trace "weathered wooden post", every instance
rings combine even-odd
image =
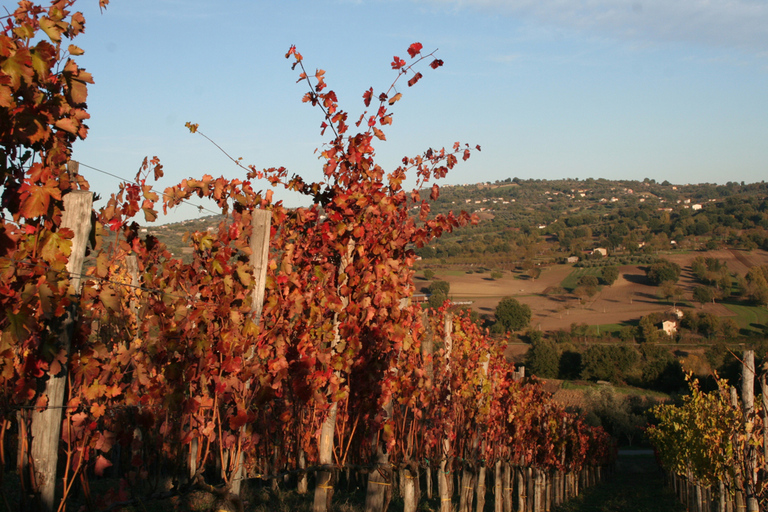
[[[451,443],[446,435],[442,442],[442,450],[443,456],[440,465],[440,469],[438,475],[438,489],[441,502],[440,507],[440,512],[452,512],[452,484],[448,476],[449,458],[451,447]],[[446,359],[450,361],[452,346],[453,314],[446,312],[444,319],[444,342]],[[446,367],[447,372],[450,368],[450,363]]]
[[[754,383],[755,373],[754,350],[746,350],[743,354],[742,383],[741,393],[745,423],[754,424]],[[746,508],[747,512],[758,512],[759,508],[756,494],[757,472],[757,456],[756,449],[751,443],[747,443],[745,448],[746,466],[746,473],[744,476],[744,487],[746,502]],[[750,436],[750,431],[744,433]]]
[[[335,400],[330,406],[325,420],[322,424],[318,449],[319,464],[327,468],[318,472],[312,508],[313,512],[324,512],[329,511],[333,492],[333,471],[327,467],[333,464],[333,450],[338,404]],[[353,264],[353,254],[355,246],[355,241],[350,239],[347,248],[347,252],[341,257],[338,270],[339,288],[346,285],[348,280],[347,267]],[[334,337],[329,348],[333,351],[336,346],[341,340],[339,330],[339,324],[338,317],[334,317]],[[344,295],[341,299],[343,309],[349,305],[349,297]]]
[[[251,213],[251,219],[252,231],[250,241],[250,263],[253,273],[254,281],[251,308],[254,323],[259,326],[263,307],[266,283],[266,274],[268,266],[268,258],[272,215],[269,210],[255,209]],[[239,496],[241,492],[242,482],[245,476],[242,451],[238,449],[235,467],[230,484],[230,493]]]
[[[735,464],[733,470],[733,482],[735,489],[734,505],[738,511],[745,510],[745,503],[743,489],[743,477],[739,465]],[[739,408],[739,402],[737,390],[733,387],[730,387],[730,393],[731,405],[735,408]],[[732,440],[734,446],[738,446],[738,432],[734,432]]]
[[[67,379],[67,364],[62,365],[61,371],[56,375],[50,377],[45,386],[45,394],[48,399],[47,408],[42,411],[35,410],[32,414],[31,432],[32,436],[31,450],[36,488],[40,502],[40,508],[47,512],[55,510],[55,487],[63,409]],[[71,229],[74,233],[71,252],[66,268],[70,276],[68,294],[70,301],[63,316],[55,319],[51,324],[51,330],[58,339],[58,348],[69,355],[77,313],[82,267],[91,224],[91,217],[93,194],[87,191],[72,191],[63,196],[64,210],[62,216],[61,227]]]

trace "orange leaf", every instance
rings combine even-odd
[[[91,406],[90,411],[91,415],[96,419],[97,419],[104,415],[106,408],[105,406],[97,403],[96,403]]]
[[[54,125],[57,128],[77,136],[79,129],[79,127],[75,120],[71,118],[63,118],[56,121]]]

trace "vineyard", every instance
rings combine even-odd
[[[320,150],[325,180],[312,184],[282,168],[261,169],[241,164],[242,179],[190,178],[160,193],[150,184],[164,174],[159,158],[146,159],[134,181],[121,184],[104,207],[94,211],[88,182],[72,159],[72,142],[87,137],[87,90],[93,78],[74,61],[84,51],[70,42],[86,28],[82,14],[70,10],[74,0],[53,0],[47,8],[24,0],[13,13],[4,16],[0,48],[0,135],[3,147],[0,240],[1,305],[0,374],[0,489],[6,510],[124,509],[202,489],[217,497],[213,508],[243,510],[242,484],[253,480],[284,485],[289,474],[299,493],[313,493],[313,511],[329,510],[340,480],[361,482],[367,487],[365,510],[386,511],[394,487],[399,487],[407,510],[417,510],[422,481],[428,496],[439,496],[442,511],[484,509],[487,468],[493,468],[496,510],[539,510],[578,493],[579,487],[595,483],[612,456],[608,436],[553,403],[535,381],[527,380],[502,357],[502,348],[467,318],[443,308],[429,312],[412,303],[414,248],[473,220],[468,214],[431,215],[429,202],[419,192],[431,185],[431,200],[440,194],[435,181],[480,148],[457,144],[402,160],[402,165],[388,173],[374,163],[374,140],[383,141],[404,81],[411,87],[424,77],[418,67],[438,68],[443,62],[416,42],[390,64],[397,78],[384,93],[364,92],[364,113],[351,119],[324,81],[324,71],[306,72],[301,54],[292,46],[286,55],[308,89],[303,101],[322,111],[321,133],[332,137]],[[193,199],[213,202],[225,217],[216,230],[190,235],[191,262],[178,261],[151,235],[142,236],[139,221],[153,222],[162,210]],[[273,189],[280,187],[306,195],[313,206],[289,210],[273,199]],[[405,177],[416,174],[416,187],[404,190]],[[190,131],[204,137],[197,124],[187,123]],[[415,205],[421,210],[416,219],[407,213]]]
[[[764,365],[757,379],[754,351],[748,350],[743,353],[741,388],[740,393],[723,379],[717,380],[717,389],[708,393],[703,392],[697,380],[689,376],[690,395],[686,396],[681,405],[659,405],[655,411],[659,424],[649,428],[648,435],[660,455],[662,465],[667,471],[679,499],[690,510],[701,512],[733,510],[746,510],[750,512],[765,510],[767,500],[765,466],[768,459],[768,390]],[[754,400],[756,384],[761,392],[759,401]]]

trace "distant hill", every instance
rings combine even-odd
[[[604,248],[609,251],[650,252],[666,250],[727,247],[747,249],[758,248],[768,249],[768,186],[765,182],[750,184],[730,182],[724,185],[704,184],[673,184],[669,182],[594,179],[524,180],[510,178],[503,181],[440,187],[440,197],[432,203],[432,214],[464,210],[477,216],[480,224],[447,233],[430,245],[416,252],[426,260],[436,259],[442,262],[463,264],[477,262],[506,269],[530,261],[554,260],[572,255],[583,257],[596,248]],[[215,228],[225,217],[209,216],[144,229],[160,238],[177,257],[188,251],[183,241],[183,234]]]

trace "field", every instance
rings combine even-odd
[[[633,322],[649,313],[667,311],[672,304],[658,298],[656,287],[647,283],[643,266],[635,265],[620,266],[619,279],[611,286],[603,286],[596,295],[582,304],[574,295],[556,289],[570,288],[579,276],[586,273],[594,274],[597,269],[580,269],[567,264],[542,268],[542,273],[538,279],[533,280],[522,274],[505,273],[501,279],[493,280],[488,273],[469,273],[454,270],[446,271],[436,270],[436,278],[448,281],[451,286],[450,295],[455,302],[472,301],[472,308],[482,314],[492,314],[501,297],[511,296],[532,308],[531,327],[543,330],[568,329],[572,323],[585,323],[589,325],[612,326]],[[742,328],[751,329],[768,321],[768,311],[742,305],[722,304],[707,304],[702,308],[691,300],[692,289],[697,285],[690,271],[690,263],[696,256],[713,257],[726,261],[731,272],[744,275],[751,266],[768,264],[768,252],[760,250],[748,252],[733,250],[719,250],[707,252],[673,253],[662,256],[682,266],[683,271],[678,285],[685,291],[685,299],[677,306],[706,311],[720,317],[732,317]],[[428,282],[417,280],[417,286],[425,286]]]

